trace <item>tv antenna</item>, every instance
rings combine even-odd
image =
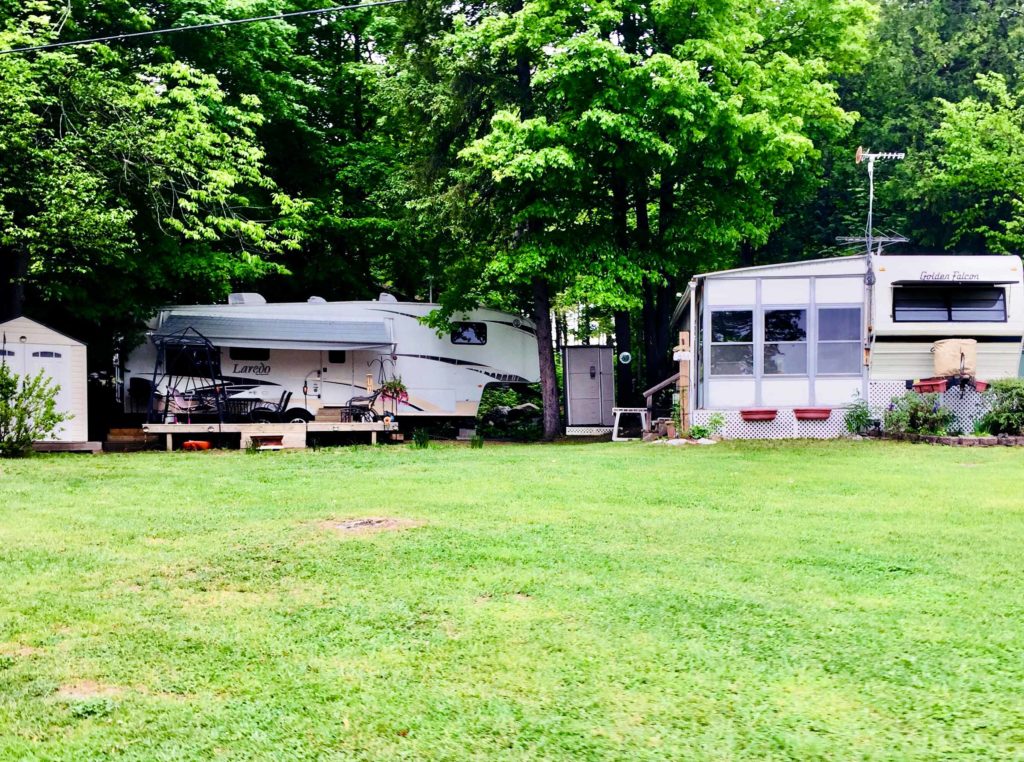
[[[884,236],[877,239],[873,237],[874,171],[875,160],[902,160],[906,157],[904,152],[881,152],[873,153],[858,146],[854,160],[858,164],[866,161],[867,165],[869,184],[869,202],[865,235],[866,250],[869,256],[873,250],[874,243],[885,243],[906,242],[907,239],[897,236]]]

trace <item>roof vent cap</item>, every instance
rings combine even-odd
[[[307,303],[314,304],[327,304],[326,300],[322,297],[318,296],[310,296],[307,301]]]
[[[228,301],[228,305],[263,305],[267,303],[266,299],[259,293],[249,292],[243,293],[233,293],[229,294]]]
[[[378,298],[378,302],[397,303],[397,298],[391,294],[386,292],[381,292]]]

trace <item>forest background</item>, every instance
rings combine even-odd
[[[899,231],[915,252],[1022,253],[1024,235],[1024,7],[1004,0],[572,0],[409,1],[403,4],[0,57],[0,320],[26,313],[89,343],[92,368],[107,368],[117,342],[131,342],[157,305],[223,300],[230,291],[258,291],[271,300],[364,299],[386,290],[401,299],[438,299],[437,325],[477,302],[524,313],[537,323],[545,398],[556,400],[553,346],[594,333],[609,335],[639,361],[619,368],[618,387],[623,400],[671,373],[670,312],[691,274],[708,270],[853,253],[836,238],[863,235],[867,184],[854,149],[906,151],[908,159],[878,172],[876,233]],[[0,0],[0,49],[323,7],[312,0]],[[551,404],[545,428],[558,424]]]

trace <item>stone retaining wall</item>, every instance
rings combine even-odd
[[[902,441],[950,446],[977,446],[981,447],[1002,446],[1024,446],[1024,436],[987,436],[979,437],[957,436],[939,436],[912,434],[895,434],[891,435],[883,434],[879,438]]]

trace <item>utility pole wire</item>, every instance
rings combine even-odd
[[[263,16],[218,21],[188,26],[175,27],[86,39],[51,43],[42,45],[0,50],[0,55],[45,51],[68,47],[120,41],[130,39],[197,30],[211,29],[236,25],[317,15],[405,3],[410,0],[377,0],[373,2],[335,6],[319,9],[296,11]]]

